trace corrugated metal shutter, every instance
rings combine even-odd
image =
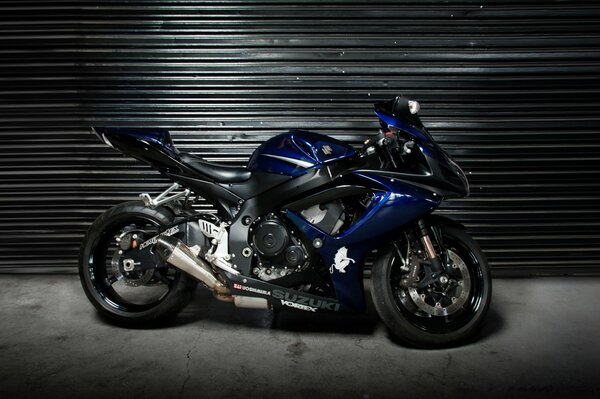
[[[309,128],[355,143],[377,130],[370,103],[402,93],[422,101],[422,118],[434,135],[470,174],[472,197],[447,203],[441,211],[465,223],[483,247],[497,273],[597,271],[600,260],[600,129],[598,108],[600,89],[600,3],[552,1],[415,1],[411,2],[303,1],[204,1],[18,1],[0,2],[0,270],[73,270],[83,232],[100,212],[143,191],[157,192],[167,184],[156,173],[104,146],[86,131],[88,125],[157,126],[171,129],[176,143],[211,160],[243,165],[258,143],[288,128]]]

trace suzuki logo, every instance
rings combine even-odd
[[[322,152],[326,155],[330,155],[332,152],[332,148],[328,145],[323,145],[322,148]]]

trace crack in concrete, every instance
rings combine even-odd
[[[186,366],[186,377],[180,389],[178,396],[180,398],[182,397],[185,391],[186,386],[188,382],[191,378],[190,367],[191,359],[191,355],[196,349],[199,340],[202,333],[204,329],[204,322],[193,343],[193,344],[188,351],[186,355],[187,359]]]
[[[451,353],[447,353],[446,359],[446,363],[442,371],[442,378],[445,380],[452,365],[453,358]]]
[[[363,350],[368,350],[367,348],[361,345],[363,338],[357,338],[354,342],[354,346],[355,346]]]

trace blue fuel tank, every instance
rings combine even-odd
[[[328,163],[355,156],[357,151],[347,144],[322,134],[300,130],[294,130],[271,138],[258,147],[252,155],[248,164],[248,170],[281,174],[291,176],[298,176],[304,174],[313,168],[318,168]]]

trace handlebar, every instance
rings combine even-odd
[[[395,168],[397,168],[396,160],[400,157],[411,153],[416,143],[411,139],[405,139],[396,132],[380,130],[379,134],[365,141],[363,149],[363,154],[370,155],[377,152],[382,159],[388,164],[390,164]]]

